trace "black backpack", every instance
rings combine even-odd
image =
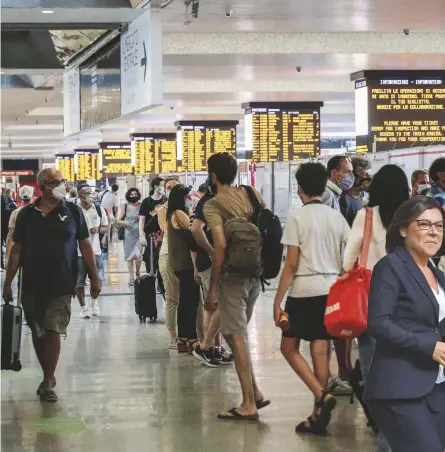
[[[263,208],[254,191],[251,186],[243,186],[248,195],[254,211],[251,221],[258,227],[262,237],[261,257],[262,263],[262,276],[263,280],[268,280],[277,277],[280,271],[281,267],[283,252],[283,246],[281,242],[283,232],[279,218],[275,215],[267,208]]]

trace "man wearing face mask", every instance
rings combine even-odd
[[[79,208],[72,203],[66,203],[65,198],[66,194],[65,181],[60,172],[52,168],[41,170],[37,177],[37,183],[43,195],[32,204],[23,208],[17,219],[13,239],[14,243],[11,252],[3,290],[3,298],[7,304],[13,301],[11,285],[20,265],[22,268],[22,304],[28,325],[31,329],[34,347],[44,375],[43,380],[36,391],[42,402],[55,402],[59,399],[54,391],[56,383],[54,376],[59,357],[61,345],[60,335],[66,335],[71,313],[71,298],[75,295],[77,278],[77,244],[89,270],[91,285],[90,289],[92,298],[97,299],[101,289],[93,249],[89,240],[89,232],[84,218]]]
[[[427,196],[434,198],[440,205],[445,210],[445,157],[442,157],[435,160],[432,164],[429,171],[429,175],[432,182],[431,188],[427,194]]]
[[[431,186],[430,183],[428,171],[424,170],[415,170],[411,176],[412,193],[411,195],[412,197],[427,194]]]
[[[353,167],[350,158],[340,155],[331,158],[328,162],[327,166],[329,177],[324,194],[321,199],[322,204],[328,205],[336,210],[341,211],[340,204],[340,198],[343,192],[349,190],[353,187],[355,178],[353,172]],[[353,367],[351,360],[351,352],[352,342],[341,339],[335,339],[334,343],[337,359],[339,372],[339,376],[330,375],[328,390],[335,395],[348,395],[352,393],[352,389],[348,382]]]
[[[78,197],[80,201],[80,205],[90,236],[90,241],[92,245],[99,276],[99,279],[102,285],[104,278],[104,272],[100,242],[99,233],[106,233],[108,228],[108,220],[104,209],[94,204],[95,198],[95,194],[92,188],[86,184],[78,186]],[[86,262],[82,255],[80,248],[78,246],[78,262],[77,297],[81,307],[80,318],[87,319],[92,316],[98,316],[100,312],[97,299],[92,298],[90,307],[86,305],[85,298],[85,292],[86,278],[88,274],[88,267]]]

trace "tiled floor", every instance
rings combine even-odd
[[[155,325],[140,325],[134,313],[133,299],[122,261],[113,258],[108,265],[107,284],[100,302],[102,316],[89,320],[80,320],[77,301],[73,300],[73,316],[63,348],[57,375],[57,392],[61,400],[55,405],[40,404],[35,394],[41,375],[29,335],[24,334],[22,353],[23,370],[18,373],[2,372],[2,418],[1,445],[4,452],[78,452],[82,451],[127,452],[146,450],[150,452],[217,452],[308,451],[372,452],[374,443],[373,433],[366,427],[363,412],[356,404],[350,405],[349,398],[343,399],[334,413],[328,437],[296,436],[294,426],[311,412],[312,399],[308,391],[294,374],[279,353],[280,336],[271,319],[273,290],[259,298],[250,328],[250,336],[255,370],[263,392],[274,402],[261,412],[261,422],[250,424],[218,421],[215,416],[221,409],[230,408],[240,402],[239,387],[234,368],[214,369],[203,368],[193,357],[183,357],[167,350],[168,338],[163,320],[162,298],[158,299],[161,320]]]

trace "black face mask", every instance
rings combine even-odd
[[[140,199],[140,197],[138,196],[127,196],[126,199],[129,203],[137,203]]]
[[[216,195],[217,191],[217,187],[216,184],[212,184],[210,175],[209,175],[206,181],[207,189],[209,192],[210,193]]]

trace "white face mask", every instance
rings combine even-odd
[[[65,198],[66,194],[66,188],[65,184],[60,184],[60,185],[52,189],[52,195],[59,201]]]
[[[164,197],[165,193],[164,187],[160,186],[158,187],[157,188],[157,194],[162,197],[163,195]]]
[[[85,194],[84,200],[86,203],[90,205],[93,204],[94,200],[94,194],[90,193],[86,195]]]
[[[419,184],[418,187],[417,192],[419,193],[423,192],[423,191],[428,189],[431,188],[431,185],[427,183],[423,184]]]

